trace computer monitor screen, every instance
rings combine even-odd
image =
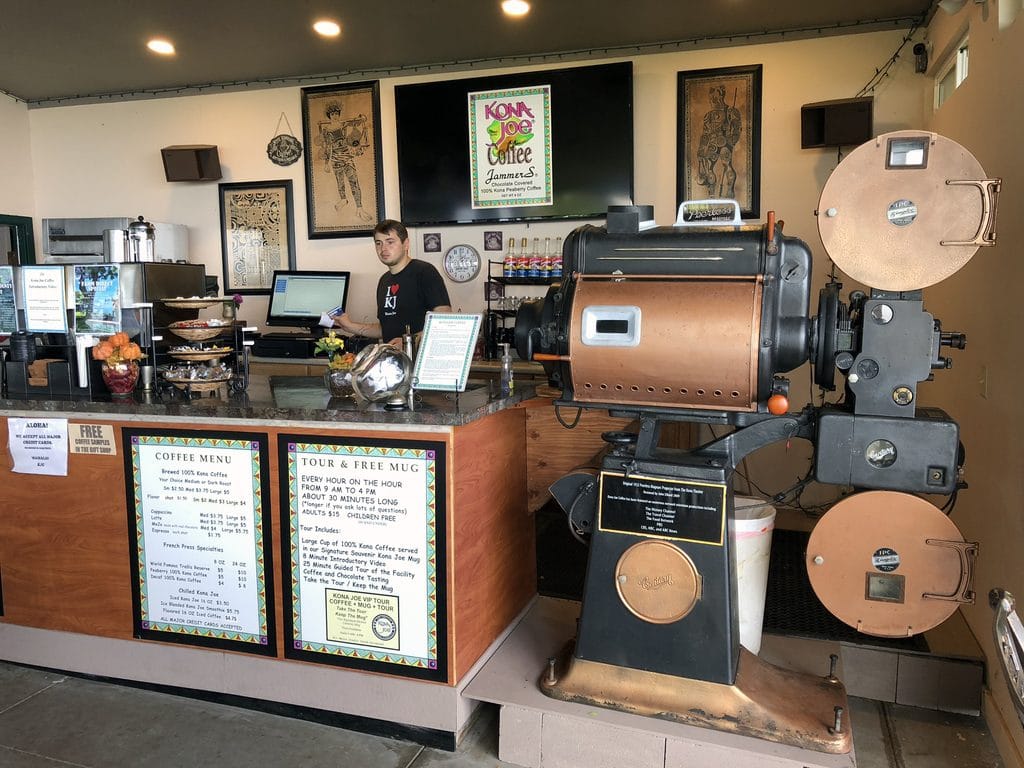
[[[346,271],[288,270],[274,271],[266,324],[270,326],[291,326],[313,328],[317,326],[322,314],[339,307],[345,309],[350,273]]]

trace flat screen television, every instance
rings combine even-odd
[[[345,309],[350,278],[349,271],[299,270],[274,270],[266,325],[301,327],[314,331],[318,326],[322,313],[338,308]]]
[[[480,223],[548,219],[596,218],[604,216],[609,206],[633,203],[633,89],[632,62],[396,86],[395,97],[401,220],[408,226],[461,223]],[[472,92],[550,84],[552,181],[553,205],[472,208],[468,95]]]

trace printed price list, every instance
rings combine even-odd
[[[257,559],[257,524],[250,450],[205,447],[171,448],[163,446],[140,446],[139,459],[142,483],[141,528],[145,567],[144,620],[152,624],[200,628],[227,635],[244,634],[258,636],[265,634],[266,618],[258,596],[263,576]]]

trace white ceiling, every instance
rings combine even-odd
[[[391,74],[456,70],[482,65],[526,65],[543,61],[622,56],[659,50],[693,49],[771,40],[909,27],[932,12],[932,0],[585,0],[532,0],[532,13],[520,20],[505,19],[495,0],[229,0],[4,0],[0,14],[0,89],[32,106],[199,92],[210,86],[234,88],[256,85],[309,83],[317,80],[373,79]],[[341,37],[323,40],[310,31],[313,20],[331,17],[343,24]],[[146,40],[157,35],[172,40],[178,51],[173,58],[160,58],[145,49]]]

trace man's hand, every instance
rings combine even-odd
[[[355,332],[354,325],[346,312],[342,314],[333,318],[333,322],[334,326],[341,328],[341,329],[351,333]]]

